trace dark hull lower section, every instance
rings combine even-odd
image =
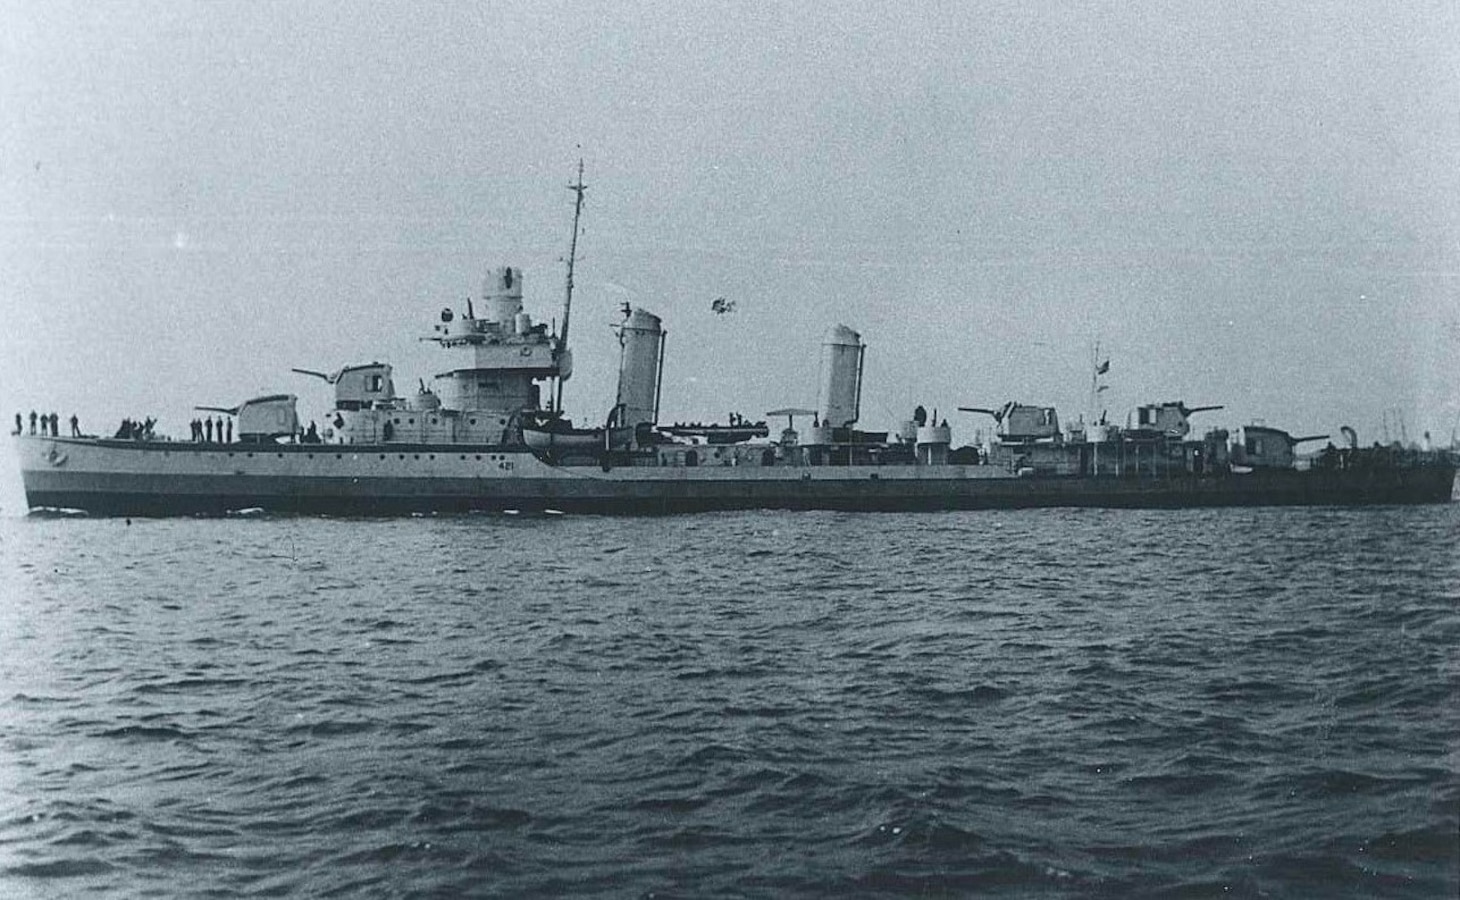
[[[878,479],[874,477],[796,481],[751,479],[745,480],[584,481],[575,479],[439,480],[379,478],[366,483],[352,479],[245,478],[183,480],[139,479],[131,485],[97,475],[94,485],[70,476],[67,484],[26,486],[29,506],[86,510],[89,514],[141,516],[218,515],[253,509],[285,514],[358,516],[505,511],[554,511],[602,514],[661,514],[725,510],[764,509],[874,511],[918,511],[1055,507],[1149,508],[1293,505],[1364,505],[1442,503],[1452,499],[1454,468],[1438,466],[1377,472],[1257,472],[1222,476],[1127,479],[1074,478]]]

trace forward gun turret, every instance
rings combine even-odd
[[[296,373],[318,378],[335,387],[335,409],[351,411],[387,405],[395,400],[391,365],[376,362],[344,367],[331,374],[299,368],[291,369]]]

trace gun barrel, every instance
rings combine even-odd
[[[290,368],[293,372],[318,378],[327,382],[331,380],[328,374],[312,370],[297,368]]]

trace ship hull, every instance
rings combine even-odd
[[[30,507],[80,509],[94,515],[219,515],[250,508],[279,513],[363,516],[517,510],[620,514],[651,514],[744,509],[814,509],[868,511],[908,511],[1050,507],[1165,508],[1282,505],[1358,505],[1437,503],[1450,501],[1456,472],[1452,463],[1358,471],[1278,470],[1211,476],[1180,474],[1135,477],[1015,476],[988,466],[635,467],[551,466],[529,453],[490,447],[431,446],[225,445],[21,438],[22,473]]]

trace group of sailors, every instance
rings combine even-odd
[[[154,427],[156,423],[155,419],[149,417],[141,421],[136,421],[126,418],[122,420],[114,436],[116,439],[146,441],[154,440]]]
[[[60,420],[57,413],[39,414],[33,410],[29,412],[29,435],[59,437],[59,428]],[[80,437],[78,417],[74,414],[68,419],[72,437]],[[21,435],[24,431],[24,420],[21,413],[16,413],[13,435]]]
[[[233,421],[220,416],[216,418],[195,419],[190,423],[191,441],[198,443],[231,443],[233,438]],[[123,419],[114,435],[115,439],[146,441],[155,439],[154,430],[156,419],[150,417],[139,421],[128,418]],[[60,418],[57,413],[40,414],[33,410],[29,414],[29,435],[59,437]],[[297,432],[292,439],[301,443],[321,443],[322,439],[314,422],[310,422],[308,429]],[[20,413],[15,413],[13,436],[25,434],[25,417]],[[82,437],[77,416],[73,414],[69,420],[71,437]]]
[[[233,424],[231,419],[224,420],[220,415],[216,420],[212,418],[194,419],[190,424],[192,442],[205,442],[212,443],[215,439],[221,443],[232,443]]]

